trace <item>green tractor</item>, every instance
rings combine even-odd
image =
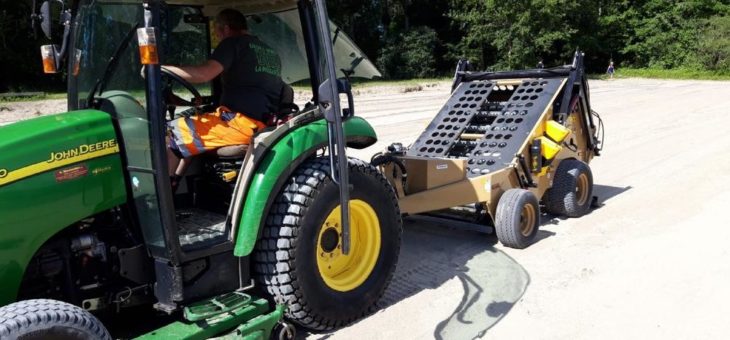
[[[308,330],[329,330],[346,325],[374,311],[376,304],[392,277],[399,252],[402,223],[395,191],[384,176],[371,164],[346,156],[346,148],[365,148],[376,142],[376,133],[364,119],[355,116],[349,77],[373,77],[378,71],[329,20],[324,0],[181,0],[159,1],[52,0],[42,4],[40,14],[34,14],[49,39],[59,34],[62,44],[41,47],[47,72],[64,68],[68,78],[68,112],[0,127],[0,320],[0,339],[143,337],[167,339],[293,337],[293,328],[283,318]],[[166,152],[166,120],[206,112],[217,105],[221,90],[218,81],[195,87],[161,68],[159,64],[195,64],[208,59],[213,44],[210,18],[223,8],[236,8],[249,18],[249,30],[280,53],[283,81],[311,87],[311,100],[282,114],[289,120],[260,131],[251,145],[228,147],[194,160],[175,194],[171,189]],[[52,29],[59,14],[62,31]],[[132,325],[113,326],[129,318]],[[180,100],[186,90],[194,99]]]

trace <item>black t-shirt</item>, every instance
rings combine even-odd
[[[223,87],[220,103],[232,110],[246,115],[263,122],[265,114],[274,112],[278,108],[282,87],[285,85],[281,78],[281,62],[277,53],[271,48],[254,36],[248,35],[225,38],[215,50],[211,58],[219,62],[224,68],[221,78]]]

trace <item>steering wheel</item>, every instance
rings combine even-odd
[[[198,107],[204,104],[203,98],[196,88],[187,81],[178,75],[167,69],[162,66],[161,71],[162,75],[166,78],[166,82],[163,88],[163,97],[166,105],[172,116],[174,115],[175,108],[178,106],[187,106]],[[174,94],[172,90],[173,81],[187,89],[193,96],[193,100],[191,101],[186,100]]]

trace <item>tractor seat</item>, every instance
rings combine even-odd
[[[286,84],[283,84],[279,98],[278,109],[271,113],[270,116],[278,118],[298,113],[300,108],[294,103],[294,91],[292,87]],[[249,145],[234,145],[220,148],[216,150],[216,153],[219,158],[223,160],[238,160],[244,158]],[[271,120],[266,124],[273,124],[262,131],[266,131],[276,127],[275,121]]]
[[[221,159],[240,159],[244,158],[249,146],[245,144],[243,145],[237,145],[227,146],[220,148],[216,150],[216,155]]]

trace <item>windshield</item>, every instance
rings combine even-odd
[[[259,38],[277,51],[282,60],[282,78],[285,82],[290,83],[310,79],[302,28],[300,22],[298,11],[294,10],[282,12],[249,16],[249,28],[251,33]],[[350,72],[352,77],[365,78],[369,79],[381,76],[376,68],[356,45],[331,22],[331,28],[334,43],[333,47],[337,66],[338,77],[344,77],[343,69]]]
[[[71,99],[81,108],[87,107],[86,98],[107,69],[110,59],[120,47],[122,52],[118,55],[119,61],[108,80],[103,86],[105,91],[122,90],[131,94],[144,103],[145,84],[140,74],[141,67],[136,39],[132,39],[124,46],[119,46],[129,32],[139,26],[142,21],[143,11],[141,3],[110,3],[91,0],[80,1],[75,23],[69,80],[70,93],[77,96]],[[184,6],[169,6],[161,14],[162,20],[160,52],[163,64],[188,65],[201,63],[207,59],[210,45],[207,21],[203,19],[200,8]],[[209,85],[200,85],[201,89],[210,89]]]
[[[81,1],[76,18],[71,59],[72,64],[69,79],[70,92],[78,94],[77,105],[81,108],[87,107],[86,98],[96,83],[104,73],[109,61],[120,43],[127,34],[131,30],[142,20],[142,6],[135,4],[101,4],[96,1]],[[144,86],[143,79],[139,76],[140,64],[137,50],[128,46],[120,56],[116,72],[114,72],[106,85],[105,89],[124,89],[131,93],[136,92],[140,94],[144,93]]]
[[[126,35],[143,21],[142,3],[124,2],[110,2],[95,0],[81,0],[74,23],[73,47],[70,58],[69,91],[72,108],[87,108],[86,98],[105,72],[109,64],[109,60],[115,53]],[[195,65],[205,62],[216,44],[211,34],[209,18],[215,15],[200,7],[169,5],[162,7],[160,53],[161,63],[175,65]],[[275,13],[248,15],[249,31],[278,52],[282,62],[282,79],[288,84],[308,80],[310,76],[307,60],[304,39],[298,13],[296,9]],[[141,67],[136,39],[131,39],[126,46],[121,46],[117,65],[112,69],[108,81],[102,84],[104,91],[121,90],[129,93],[144,105],[145,82],[140,75]],[[334,48],[339,78],[345,76],[343,70],[353,77],[370,78],[381,76],[376,68],[349,38],[332,23]],[[196,84],[202,95],[211,95],[211,84]],[[174,92],[188,96],[187,92],[176,88]]]

